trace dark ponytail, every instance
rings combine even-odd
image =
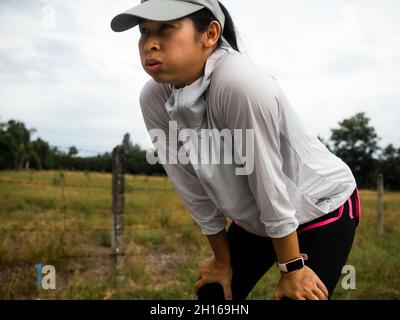
[[[239,52],[235,27],[231,16],[228,11],[222,3],[218,1],[219,4],[225,16],[225,20],[223,34],[224,37],[232,47],[235,50]],[[208,27],[211,22],[216,19],[212,13],[206,7],[186,17],[190,18],[192,20],[198,32],[204,32]],[[217,46],[219,47],[222,42],[221,37],[218,41]]]

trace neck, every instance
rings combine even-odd
[[[213,48],[206,51],[205,52],[199,63],[196,63],[196,65],[195,69],[197,69],[195,73],[187,79],[173,83],[173,84],[177,90],[186,86],[189,86],[200,78],[204,75],[205,67],[207,60],[211,54],[215,51],[216,47],[213,47]]]

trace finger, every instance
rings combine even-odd
[[[313,289],[313,293],[320,299],[318,300],[327,300],[327,299],[324,292],[321,289],[317,288],[314,291]]]
[[[308,292],[305,294],[305,298],[308,300],[321,300],[319,296],[317,296],[319,295],[315,293],[315,294],[312,292]]]
[[[224,292],[224,296],[225,300],[232,300],[232,295],[231,286],[229,285],[224,285],[223,288]]]
[[[206,282],[202,279],[198,280],[195,284],[194,289],[195,287],[195,291],[197,294],[198,289],[204,285],[205,283]]]
[[[326,299],[328,299],[329,295],[329,292],[326,287],[320,279],[318,282],[317,280],[317,285],[318,287],[323,293]]]
[[[294,299],[295,300],[307,300],[307,299],[305,294],[299,294],[301,295],[296,295],[292,297],[286,296],[288,298],[292,300]]]
[[[281,300],[283,296],[282,292],[280,290],[276,290],[274,293],[274,299],[277,300]]]

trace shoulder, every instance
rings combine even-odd
[[[210,98],[218,111],[223,114],[242,105],[253,107],[257,105],[268,105],[275,104],[278,95],[279,87],[277,80],[268,70],[252,61],[247,55],[237,52],[231,52],[215,66],[210,85]]]
[[[246,54],[234,51],[235,52],[229,52],[214,68],[211,84],[220,87],[225,87],[229,86],[237,89],[244,88],[248,89],[249,87],[254,88],[258,88],[257,84],[261,82],[262,85],[268,85],[273,86],[276,79],[265,67],[258,65],[248,56]]]
[[[139,98],[140,104],[142,108],[149,105],[160,104],[164,105],[171,93],[170,87],[166,84],[156,82],[153,78],[150,78],[143,86],[140,92],[140,96]]]
[[[170,95],[170,89],[168,85],[156,82],[153,78],[150,78],[144,85],[141,90],[139,99],[140,106],[144,120],[147,125],[148,129],[153,128],[163,128],[165,131],[168,127],[167,123],[168,117],[165,107],[165,103]]]

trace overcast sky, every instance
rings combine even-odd
[[[38,129],[33,138],[40,137],[54,146],[67,147],[73,145],[82,150],[81,155],[110,151],[121,142],[124,133],[129,132],[133,142],[146,148],[153,147],[145,127],[138,102],[139,92],[149,77],[141,67],[137,45],[139,34],[137,27],[121,34],[110,30],[110,22],[114,15],[138,4],[140,0],[68,0],[0,0],[0,122],[12,119],[23,121],[28,127]],[[337,127],[338,122],[359,112],[365,112],[381,138],[381,147],[391,143],[400,148],[400,0],[337,0],[333,1],[311,0],[226,0],[222,1],[231,13],[239,33],[241,50],[263,69],[267,70],[276,77],[293,106],[312,133],[328,139],[331,128]]]

